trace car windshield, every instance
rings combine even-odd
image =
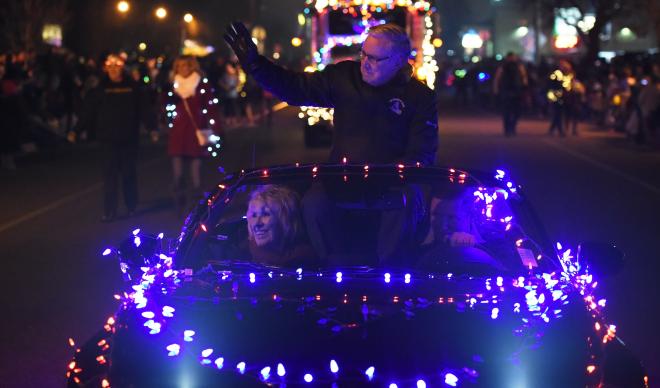
[[[472,274],[499,272],[517,273],[552,266],[553,262],[545,255],[551,253],[523,198],[504,187],[484,185],[474,179],[465,179],[464,175],[450,175],[444,179],[432,178],[414,179],[395,174],[371,174],[366,170],[362,175],[335,174],[315,177],[293,176],[265,181],[244,180],[215,197],[209,217],[204,221],[206,233],[199,237],[194,255],[197,264],[250,262],[260,265],[295,268],[356,266],[398,268]]]

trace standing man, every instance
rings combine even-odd
[[[438,144],[436,99],[432,90],[412,77],[412,68],[408,62],[411,49],[409,38],[402,28],[394,24],[385,24],[372,27],[362,46],[360,62],[346,61],[329,65],[322,71],[311,73],[299,73],[290,71],[276,65],[257,53],[257,48],[245,26],[237,22],[229,26],[224,38],[235,52],[245,70],[265,89],[290,104],[334,108],[334,135],[330,158],[334,163],[346,158],[351,162],[390,163],[421,163],[429,166],[434,163]]]
[[[101,222],[111,222],[116,218],[118,203],[118,182],[120,177],[128,217],[132,216],[136,210],[138,199],[136,167],[139,141],[139,131],[141,122],[151,132],[152,140],[157,141],[155,112],[149,101],[148,96],[140,86],[124,73],[124,59],[115,55],[108,55],[104,65],[105,77],[98,86],[88,93],[83,103],[83,109],[77,130],[69,134],[69,141],[75,141],[76,133],[89,133],[94,131],[97,139],[101,144],[101,150],[103,154],[104,198],[104,211]]]
[[[353,163],[367,162],[377,164],[399,163],[433,165],[438,147],[437,109],[434,91],[412,77],[412,68],[408,62],[411,50],[409,38],[402,28],[394,24],[383,24],[371,28],[360,52],[360,62],[346,61],[328,65],[323,71],[308,73],[292,72],[274,64],[259,54],[245,26],[241,23],[232,23],[224,38],[235,52],[243,67],[264,89],[290,104],[334,108],[334,133],[330,156],[330,162],[349,161]],[[320,185],[313,185],[303,198],[304,217],[310,237],[318,253],[324,258],[341,250],[342,234],[337,210]],[[416,219],[420,210],[412,205],[402,209],[397,209],[382,215],[378,237],[378,256],[381,263],[393,264],[402,257],[401,253],[414,234],[414,230],[405,226],[412,223],[403,221]],[[413,187],[403,189],[402,196],[410,197],[418,192]]]
[[[523,95],[528,85],[527,71],[515,53],[509,52],[506,56],[503,64],[499,66],[496,72],[494,82],[494,94],[498,99],[501,106],[503,120],[504,134],[508,137],[516,135],[516,126],[521,113],[521,108],[523,99]]]

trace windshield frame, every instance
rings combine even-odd
[[[414,183],[448,180],[461,184],[492,187],[510,191],[512,187],[507,187],[506,182],[496,179],[493,174],[489,174],[478,171],[468,171],[445,167],[395,164],[383,165],[323,164],[316,164],[275,166],[266,168],[259,168],[228,175],[216,187],[206,200],[197,206],[186,219],[176,245],[175,262],[189,268],[195,255],[200,255],[200,249],[208,235],[209,227],[220,220],[229,202],[236,196],[239,188],[251,185],[280,184],[289,183],[293,180],[308,180],[312,182],[315,178],[340,177],[347,179],[358,177],[364,180],[365,174],[375,178],[382,177],[402,179]],[[536,214],[525,197],[521,189],[518,185],[511,193],[515,200],[516,213],[526,218],[525,224],[535,227],[534,242],[539,248],[545,258],[549,258],[551,263],[543,265],[543,269],[561,269],[556,252]]]

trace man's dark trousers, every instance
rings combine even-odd
[[[125,204],[129,212],[135,211],[138,199],[136,167],[138,150],[138,144],[133,142],[127,142],[125,143],[106,143],[102,144],[104,165],[104,214],[107,216],[114,216],[117,214],[118,198],[118,186],[120,177]]]

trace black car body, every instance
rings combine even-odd
[[[396,165],[381,166],[320,164],[259,169],[228,176],[187,218],[178,239],[170,240],[136,231],[117,248],[104,252],[118,256],[127,285],[117,312],[96,336],[78,349],[67,373],[70,386],[109,386],[116,387],[310,385],[316,386],[463,387],[648,387],[643,366],[629,352],[602,311],[606,300],[598,298],[596,274],[617,264],[604,262],[611,253],[606,247],[586,244],[577,253],[550,242],[519,187],[500,170],[494,175],[446,168]],[[248,200],[253,191],[265,185],[285,186],[303,199],[314,188],[322,188],[330,202],[341,240],[329,247],[332,253],[308,263],[291,261],[278,265],[256,261],[245,247]],[[440,204],[452,201],[465,207],[474,237],[470,248],[431,248],[451,240],[449,235],[431,237]],[[402,216],[411,228],[389,232],[380,227],[390,215]],[[399,254],[385,258],[380,247],[400,238]]]

